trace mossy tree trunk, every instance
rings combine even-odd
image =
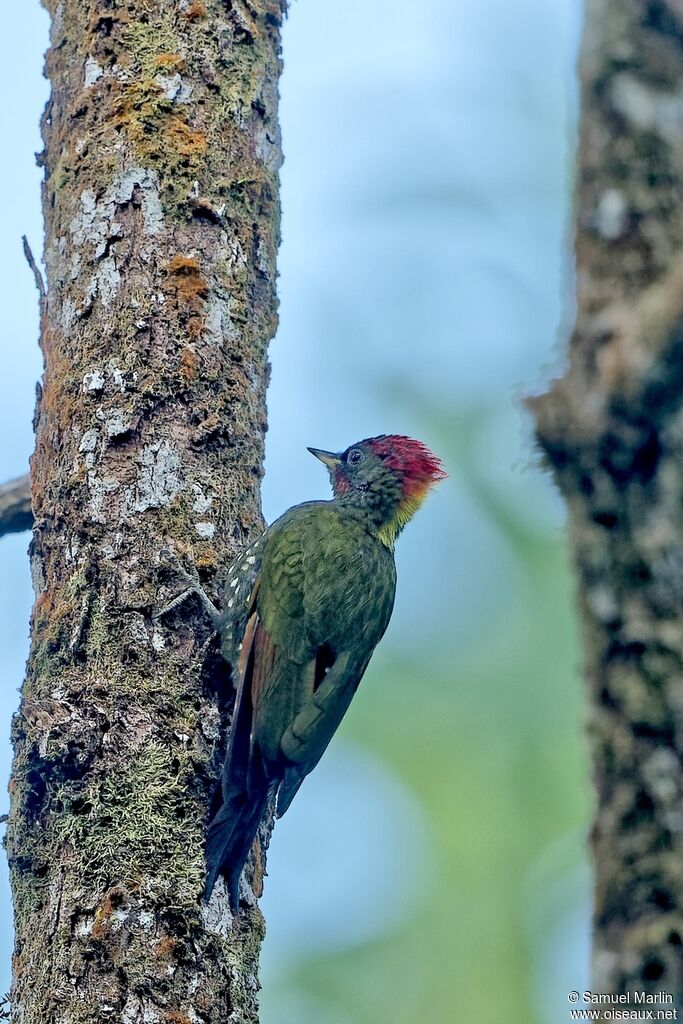
[[[591,842],[595,861],[593,990],[604,993],[665,992],[683,1009],[683,98],[683,4],[677,0],[589,0],[582,55],[582,108],[577,216],[578,314],[567,373],[535,405],[539,439],[568,504],[571,543],[578,578],[589,701],[588,723],[598,804]]]
[[[46,367],[36,415],[36,448],[31,467],[33,515],[32,568],[36,593],[27,676],[14,726],[15,754],[7,841],[16,918],[11,1017],[18,1024],[256,1022],[257,960],[264,924],[256,906],[244,910],[234,924],[218,905],[202,910],[204,822],[224,748],[233,692],[199,607],[192,603],[159,620],[154,615],[180,587],[158,555],[167,546],[198,565],[209,589],[217,589],[226,560],[261,529],[259,482],[262,472],[268,344],[276,327],[275,260],[278,241],[278,171],[281,159],[276,110],[282,0],[45,0],[53,21],[47,68],[53,91],[43,119],[47,294],[43,306],[41,341]]]

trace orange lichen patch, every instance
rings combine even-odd
[[[50,587],[38,595],[33,608],[32,617],[34,636],[48,643],[58,640],[65,623],[73,614],[76,608],[76,601],[74,596],[62,590]]]
[[[170,186],[188,177],[196,177],[199,171],[199,165],[207,150],[207,138],[205,133],[189,125],[180,111],[167,97],[158,83],[151,79],[147,78],[126,85],[113,104],[115,124],[125,132],[140,157],[151,162]]]
[[[185,274],[183,275],[199,274],[199,263],[196,258],[183,256],[178,254],[169,261],[168,268],[169,273],[174,274]]]
[[[26,971],[27,965],[24,957],[16,953],[12,954],[12,970],[14,978],[18,980]]]
[[[160,958],[169,959],[174,953],[179,944],[179,939],[169,936],[163,936],[156,945],[156,952]]]
[[[169,261],[167,269],[172,278],[175,291],[179,301],[195,309],[207,298],[209,291],[208,285],[201,275],[198,261],[192,257],[177,255]]]
[[[107,892],[101,904],[96,911],[95,918],[91,934],[94,940],[101,940],[107,936],[111,930],[112,924],[111,920],[114,913],[121,905],[124,901],[125,897],[124,891],[120,888],[114,887]]]
[[[207,138],[203,132],[193,129],[179,116],[174,116],[169,118],[168,124],[165,133],[165,139],[168,145],[177,153],[184,157],[194,157],[203,155],[207,148]]]
[[[183,16],[189,20],[193,21],[205,18],[209,14],[206,5],[200,0],[195,0],[182,12]]]
[[[211,201],[202,197],[191,199],[191,205],[193,213],[196,217],[201,217],[213,222],[219,222],[221,218],[221,214]]]
[[[194,341],[199,340],[203,335],[205,328],[205,322],[204,318],[195,315],[187,324],[187,331],[189,339]]]
[[[164,1012],[164,1020],[170,1024],[192,1024],[192,1021],[188,1014],[182,1011],[174,1010],[169,1010]]]
[[[37,597],[34,605],[33,614],[35,620],[42,618],[49,618],[53,614],[56,604],[53,590],[46,590],[41,593]]]
[[[74,411],[73,402],[69,403],[68,392],[78,388],[73,379],[73,365],[64,350],[64,340],[61,332],[54,330],[46,330],[43,335],[42,345],[48,367],[44,376],[40,409],[41,415],[49,417],[62,428],[68,428]]]
[[[200,275],[180,276],[176,282],[176,289],[178,298],[193,307],[197,302],[206,300],[208,293],[208,285]]]
[[[195,559],[195,563],[198,568],[216,568],[218,556],[215,549],[211,547],[206,547]]]
[[[192,349],[186,347],[181,351],[179,372],[181,378],[186,384],[193,380],[196,376],[199,363],[197,355]]]
[[[120,95],[115,98],[113,105],[114,123],[118,126],[127,130],[133,142],[141,147],[152,142],[146,137],[156,131],[156,120],[167,113],[171,108],[170,102],[157,83],[148,79],[145,79],[126,85]]]
[[[183,57],[179,54],[168,52],[164,52],[154,56],[153,63],[159,68],[164,70],[183,71],[186,67],[186,62]]]

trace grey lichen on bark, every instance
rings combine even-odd
[[[544,396],[533,401],[539,440],[567,502],[571,545],[578,578],[589,701],[588,724],[598,805],[591,839],[595,865],[593,990],[604,993],[666,992],[683,1008],[683,130],[683,7],[675,0],[590,0],[582,50],[582,104],[576,225],[578,311],[568,371]]]
[[[16,1023],[257,1022],[257,965],[264,924],[255,902],[233,922],[216,908],[202,911],[204,823],[224,750],[233,692],[200,609],[192,604],[159,621],[154,615],[173,592],[173,577],[158,555],[165,545],[197,563],[208,587],[218,590],[223,565],[262,528],[259,495],[266,421],[267,347],[276,327],[275,262],[279,236],[278,173],[282,157],[276,116],[282,0],[116,0],[46,0],[53,24],[46,65],[53,91],[43,119],[47,294],[41,337],[45,368],[31,471],[34,524],[31,558],[36,595],[27,675],[13,729],[15,749],[7,842],[15,909],[12,1014]],[[264,865],[259,861],[252,880],[257,893]]]

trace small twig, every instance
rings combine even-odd
[[[39,295],[39,301],[41,317],[44,317],[47,299],[47,294],[42,274],[33,255],[30,245],[26,236],[22,236],[23,251],[28,264],[33,273],[36,285]]]
[[[16,479],[0,485],[0,536],[10,533],[20,532],[31,529],[33,524],[33,516],[31,506],[29,479],[28,475]]]

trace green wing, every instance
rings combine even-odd
[[[354,519],[346,520],[333,504],[320,502],[296,507],[271,527],[264,546],[255,607],[262,641],[270,654],[267,672],[258,672],[258,693],[251,691],[254,710],[253,736],[267,760],[280,763],[282,772],[296,765],[295,774],[300,780],[315,766],[336,730],[361,679],[373,651],[386,628],[392,610],[395,588],[395,572],[392,555]]]
[[[358,522],[330,503],[318,502],[292,508],[230,567],[224,605],[223,653],[233,666],[238,690],[222,784],[222,800],[208,827],[206,850],[208,899],[219,874],[225,875],[233,911],[238,909],[241,873],[269,799],[278,789],[277,814],[283,815],[304,778],[318,762],[345,713],[374,650],[389,621],[395,592],[395,571],[392,554]]]

